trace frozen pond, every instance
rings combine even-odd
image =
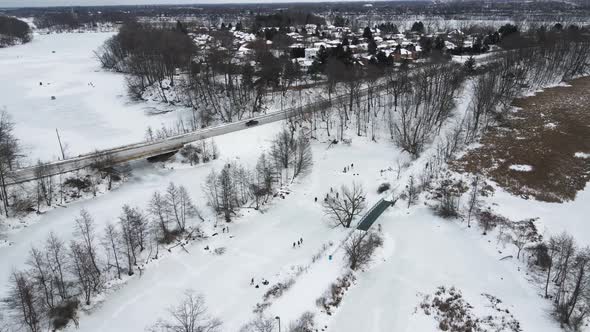
[[[33,41],[28,44],[0,50],[0,109],[5,109],[12,117],[16,125],[16,135],[20,139],[30,162],[40,158],[44,160],[57,158],[60,152],[55,130],[59,129],[62,140],[68,147],[69,156],[73,156],[96,149],[106,148],[143,140],[147,126],[161,127],[162,122],[173,123],[178,117],[178,112],[155,116],[148,115],[147,110],[153,105],[132,102],[126,93],[125,79],[123,75],[103,71],[93,53],[114,33],[85,33],[83,34],[66,34],[36,35]]]

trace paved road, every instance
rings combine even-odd
[[[107,159],[114,164],[161,155],[177,151],[186,144],[197,141],[233,132],[250,128],[246,123],[252,119],[258,121],[258,125],[284,120],[292,116],[302,116],[309,112],[324,109],[330,105],[326,99],[300,107],[290,108],[283,111],[268,113],[251,118],[207,128],[184,134],[169,137],[162,140],[137,143],[81,155],[76,157],[44,164],[46,177],[74,171],[90,166],[100,158]],[[6,178],[6,185],[12,185],[37,179],[38,166],[32,166],[15,170],[9,173]],[[332,103],[348,101],[349,95],[341,95],[332,98]],[[368,89],[363,89],[358,93],[362,97],[367,95]],[[376,86],[373,91],[383,90],[385,85]]]
[[[244,124],[251,119],[246,119],[238,121],[171,137],[158,141],[137,143],[86,154],[73,158],[43,164],[47,167],[46,175],[57,175],[81,169],[92,165],[98,158],[107,157],[115,164],[133,160],[152,157],[178,151],[183,145],[196,141],[225,134],[232,132],[249,128]],[[325,99],[300,107],[287,109],[283,111],[265,114],[252,118],[258,121],[260,125],[286,119],[294,115],[300,115],[318,110],[325,109],[329,104]],[[6,175],[6,185],[22,183],[36,179],[37,165],[13,171]],[[332,103],[347,102],[350,95],[344,94],[332,98]],[[387,84],[383,83],[372,88],[373,92],[379,92],[385,90]],[[369,89],[363,89],[358,92],[359,97],[367,96]],[[479,60],[479,64],[486,64],[494,61],[489,59]],[[501,51],[495,53],[503,53],[508,51]]]

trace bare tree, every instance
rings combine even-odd
[[[180,211],[179,215],[182,227],[181,229],[183,232],[186,228],[186,222],[188,218],[199,217],[202,221],[203,219],[197,207],[193,203],[191,198],[184,186],[179,186],[179,191]]]
[[[111,190],[113,181],[118,181],[122,177],[122,173],[115,166],[115,162],[113,158],[110,154],[100,154],[97,150],[97,157],[93,161],[91,168],[95,169],[99,174],[102,179],[107,179],[107,190]]]
[[[200,215],[197,209],[190,198],[186,189],[182,186],[177,187],[174,183],[171,182],[166,191],[165,199],[172,217],[176,222],[177,228],[181,233],[185,231],[187,218],[195,217]]]
[[[480,194],[480,190],[481,182],[479,175],[480,174],[476,174],[472,180],[468,199],[467,216],[468,227],[471,227],[470,222],[472,216],[474,212],[478,209],[481,202],[479,198]]]
[[[35,170],[35,174],[37,187],[37,210],[39,213],[41,201],[43,201],[47,206],[51,206],[53,199],[54,189],[54,185],[52,180],[52,176],[49,174],[49,170],[48,166],[44,164],[40,160],[37,162],[37,166]]]
[[[383,240],[378,233],[361,231],[357,231],[345,242],[344,248],[349,267],[353,270],[361,268],[369,263],[375,250],[383,244]]]
[[[162,239],[166,242],[168,242],[170,231],[168,226],[171,220],[171,213],[170,208],[168,202],[166,198],[160,194],[157,190],[152,196],[149,202],[148,208],[148,212],[155,221],[155,223],[159,226],[159,230]]]
[[[283,129],[275,138],[272,143],[271,150],[271,155],[276,165],[282,169],[287,170],[292,163],[293,159],[293,152],[295,148],[295,141],[293,136],[291,132],[287,129]],[[289,174],[285,174],[286,178]]]
[[[257,210],[259,207],[260,203],[264,204],[272,194],[276,174],[272,165],[266,153],[263,152],[260,156],[257,162],[254,173],[254,180],[252,184],[252,192],[254,196]]]
[[[561,241],[568,235],[562,234],[558,236],[551,236],[546,246],[548,259],[547,266],[547,274],[545,284],[545,298],[548,298],[549,296],[548,292],[550,279],[551,279],[552,269],[554,265],[554,262],[559,252],[561,245]]]
[[[289,324],[288,332],[310,332],[315,331],[314,314],[310,312],[304,312],[296,321]]]
[[[298,176],[310,170],[313,164],[313,160],[312,155],[311,146],[308,138],[307,138],[300,132],[296,140],[294,152],[294,157],[292,162],[293,166],[293,180]]]
[[[63,241],[56,236],[52,231],[46,241],[45,247],[46,255],[46,262],[51,272],[51,282],[54,284],[61,299],[63,301],[69,298],[69,284],[65,278],[66,269],[69,264],[67,253],[67,249]]]
[[[4,213],[8,218],[9,214],[9,196],[7,188],[7,182],[8,172],[14,168],[20,157],[20,147],[17,140],[14,135],[14,125],[5,109],[0,112],[0,201],[2,202]]]
[[[166,190],[165,198],[168,208],[171,213],[172,218],[176,221],[178,230],[182,232],[184,231],[184,227],[182,217],[182,211],[180,199],[180,192],[178,187],[174,183],[170,182]]]
[[[102,243],[109,256],[112,255],[115,263],[115,267],[117,272],[117,278],[121,280],[121,269],[119,255],[121,251],[120,244],[120,234],[115,225],[109,222],[104,229],[104,234],[102,239]],[[107,264],[109,266],[111,265],[108,261]]]
[[[43,330],[40,326],[41,318],[39,299],[36,297],[33,283],[27,277],[25,272],[17,271],[13,271],[11,276],[9,293],[7,298],[4,300],[8,308],[13,310],[14,315],[18,322],[27,328],[31,332],[39,332]]]
[[[166,320],[159,320],[151,329],[152,331],[181,332],[216,332],[220,330],[222,324],[220,320],[212,317],[208,313],[203,296],[196,294],[190,290],[185,292],[184,297],[181,303],[168,309],[172,319]]]
[[[91,300],[92,295],[98,293],[102,288],[102,282],[97,272],[91,257],[85,247],[85,244],[74,241],[70,242],[71,272],[76,277],[76,285],[81,293],[83,294],[86,304],[89,305]]]
[[[273,332],[276,330],[276,326],[277,322],[273,317],[267,317],[260,315],[255,319],[243,326],[239,331],[242,332]]]
[[[76,235],[82,238],[82,242],[83,248],[86,252],[88,258],[92,264],[95,270],[95,273],[100,277],[101,273],[97,263],[97,258],[95,240],[94,221],[92,217],[87,210],[83,209],[80,212],[80,217],[75,219],[75,227]]]
[[[518,249],[517,256],[519,260],[521,252],[528,244],[540,241],[541,237],[536,228],[534,223],[535,219],[522,220],[524,221],[515,222],[511,225],[514,233],[513,238],[513,242]]]
[[[406,191],[405,193],[407,197],[408,204],[407,206],[408,208],[416,203],[416,202],[418,198],[419,191],[415,183],[414,177],[410,176],[408,183],[406,187]]]
[[[459,202],[461,195],[465,190],[462,180],[456,181],[451,178],[443,178],[435,189],[435,199],[439,202],[435,208],[438,215],[444,218],[455,218],[459,216]]]
[[[411,78],[411,83],[405,87],[407,91],[400,96],[400,103],[394,112],[390,112],[389,127],[395,144],[415,157],[419,155],[433,136],[438,133],[442,125],[449,116],[454,105],[454,97],[463,79],[460,68],[454,65],[432,64],[417,70]]]
[[[121,230],[121,237],[120,235],[121,244],[127,262],[128,270],[128,275],[134,275],[133,266],[137,264],[137,254],[144,249],[144,242],[148,234],[148,226],[147,221],[138,209],[125,205],[124,204],[122,213],[119,219],[119,223]]]
[[[583,323],[590,313],[590,308],[587,302],[589,298],[588,294],[590,291],[590,248],[584,248],[574,256],[569,272],[571,280],[564,280],[565,284],[559,286],[567,289],[556,303],[556,311],[561,322],[567,324],[577,330]]]
[[[343,185],[339,194],[337,191],[336,195],[328,195],[323,205],[326,214],[339,225],[349,228],[354,218],[360,214],[366,207],[365,194],[363,187],[354,182],[351,189]]]
[[[216,212],[222,214],[226,222],[231,222],[232,215],[236,215],[236,210],[248,200],[249,191],[252,188],[249,182],[249,178],[243,168],[235,163],[225,165],[219,173],[212,171],[206,179],[205,189],[209,197],[209,202]]]
[[[27,264],[31,267],[30,274],[35,286],[35,290],[41,295],[45,307],[50,310],[55,308],[54,289],[54,285],[51,281],[51,273],[43,252],[33,246],[29,253],[29,257]]]

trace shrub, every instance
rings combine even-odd
[[[349,266],[352,270],[356,270],[365,266],[371,261],[374,251],[383,244],[383,240],[379,234],[371,232],[367,232],[357,231],[357,233],[353,234],[349,240],[345,243],[344,248],[347,261]]]
[[[59,330],[66,327],[70,320],[75,320],[79,304],[78,300],[74,299],[75,300],[70,300],[63,303],[50,310],[49,315],[51,317],[54,330]]]
[[[188,160],[191,165],[194,165],[199,164],[200,160],[200,155],[202,151],[199,147],[190,144],[183,146],[183,147],[180,151],[181,156]]]
[[[270,299],[271,297],[274,298],[278,298],[282,296],[284,292],[290,288],[295,282],[296,281],[292,278],[284,282],[280,282],[274,285],[264,294],[263,299],[266,301]]]
[[[64,181],[64,185],[68,187],[74,188],[80,191],[86,190],[87,189],[92,185],[91,180],[87,177],[85,178],[69,178]]]
[[[330,311],[332,307],[338,307],[345,293],[352,284],[354,283],[355,279],[354,275],[350,272],[349,272],[340,278],[338,278],[322,296],[316,300],[316,305],[325,309],[327,314],[331,316],[331,311]]]
[[[390,183],[384,183],[380,184],[377,190],[377,193],[380,194],[390,189],[391,186]]]
[[[12,207],[15,216],[23,216],[35,211],[36,211],[35,206],[35,202],[33,198],[29,196],[23,195],[18,195],[14,198]]]

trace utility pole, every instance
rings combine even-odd
[[[60,136],[57,128],[56,127],[56,132],[59,145],[60,145],[60,149],[62,154],[62,160],[63,160],[67,159],[65,158],[65,154],[62,143],[61,142]]]
[[[281,332],[281,330],[280,317],[278,316],[276,316],[275,319],[278,320],[278,331]]]

